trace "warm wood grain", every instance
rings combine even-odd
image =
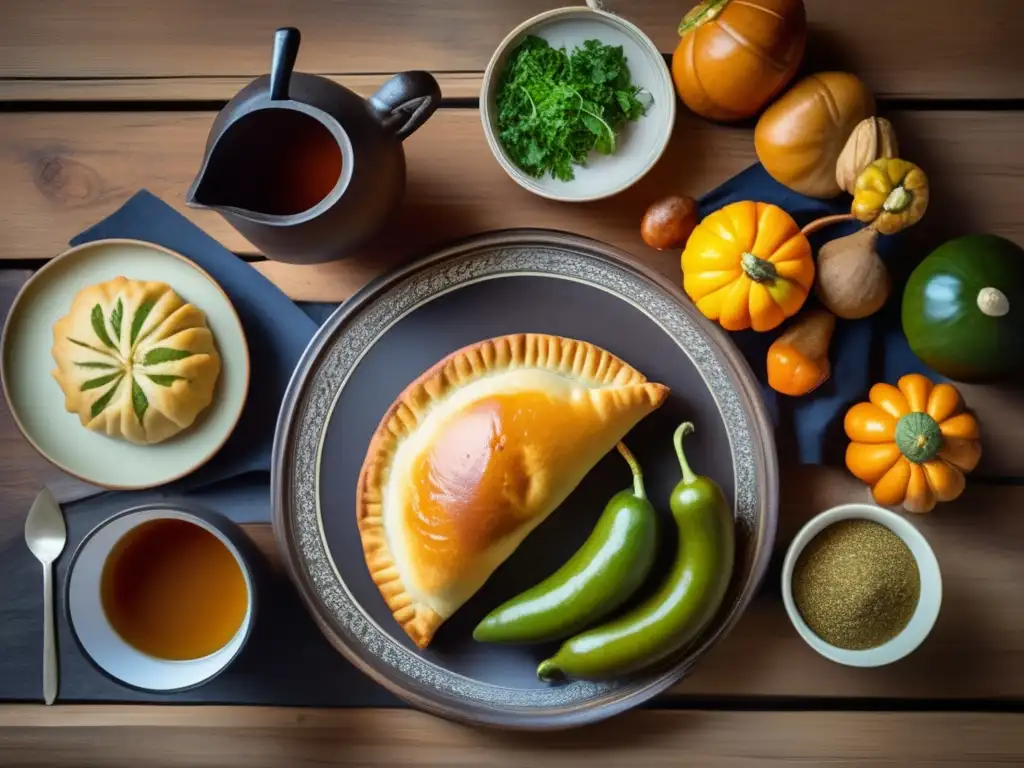
[[[0,77],[0,103],[16,101],[21,102],[126,102],[125,109],[131,109],[130,102],[145,101],[173,101],[177,100],[225,102],[250,82],[253,76],[223,76],[186,77],[46,78],[13,79]],[[434,71],[434,75],[440,85],[444,99],[478,99],[481,88],[482,72],[438,72]],[[368,98],[391,76],[387,74],[352,74],[320,73],[326,77]]]
[[[310,710],[213,707],[78,707],[0,707],[0,762],[8,766],[122,766],[136,768],[142,755],[146,766],[288,767],[311,766],[498,766],[557,766],[561,768],[591,768],[622,765],[781,768],[796,765],[862,766],[1009,765],[1024,759],[1024,732],[1019,715],[945,713],[640,711],[591,727],[564,732],[521,734],[467,728],[409,710]]]
[[[586,234],[627,249],[666,274],[675,275],[679,266],[674,254],[651,251],[639,239],[638,224],[644,210],[653,198],[672,192],[700,195],[756,161],[750,129],[720,126],[682,115],[667,153],[653,171],[632,189],[612,199],[590,204],[563,204],[542,199],[518,187],[495,162],[486,144],[476,109],[443,109],[406,143],[409,169],[407,196],[388,233],[352,259],[316,268],[272,264],[260,267],[294,298],[341,301],[369,277],[448,239],[496,228],[526,226],[558,228]],[[235,251],[251,252],[251,247],[215,213],[186,209],[182,201],[199,163],[213,113],[161,112],[44,113],[0,113],[0,218],[0,258],[47,258],[61,251],[70,237],[111,212],[140,187],[148,187]],[[894,112],[905,155],[925,166],[933,183],[933,204],[918,230],[932,245],[945,235],[980,230],[995,232],[1024,243],[1024,225],[1017,203],[1024,198],[1024,167],[1017,160],[1024,112]]]
[[[499,41],[519,22],[543,10],[568,4],[563,0],[346,0],[298,0],[284,6],[272,0],[165,0],[127,5],[113,0],[49,0],[43,13],[37,0],[5,0],[0,31],[0,98],[154,98],[181,99],[230,97],[247,78],[267,71],[273,28],[286,24],[299,27],[304,35],[299,70],[339,75],[384,73],[415,68],[459,75],[482,72]],[[811,31],[808,62],[816,68],[842,68],[859,73],[878,94],[888,96],[974,98],[1021,98],[1024,94],[1020,41],[1024,36],[1024,17],[1016,0],[979,0],[966,6],[961,0],[861,0],[857,2],[805,0]],[[664,52],[671,52],[677,43],[676,25],[693,2],[672,0],[608,0],[605,5],[641,26]],[[43,79],[38,89],[23,79]],[[83,82],[51,82],[72,78]]]

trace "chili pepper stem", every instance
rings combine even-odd
[[[801,233],[806,236],[814,233],[830,225],[843,222],[857,220],[853,214],[836,214],[822,217],[811,222],[802,228]]]
[[[647,498],[643,481],[642,471],[636,459],[626,446],[622,442],[618,442],[617,447],[619,452],[628,464],[633,475],[634,496],[641,499]]]
[[[697,477],[690,467],[683,451],[682,442],[683,438],[694,432],[694,425],[690,422],[683,422],[675,431],[673,438],[673,443],[677,457],[679,461],[682,473],[684,484],[690,484],[696,481]]]

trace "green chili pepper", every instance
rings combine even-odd
[[[656,593],[640,605],[618,618],[567,640],[553,657],[542,662],[537,669],[539,678],[549,682],[567,678],[593,680],[613,678],[641,669],[676,652],[694,640],[713,618],[724,598],[732,570],[734,554],[734,535],[732,514],[721,488],[710,478],[694,475],[682,451],[682,438],[693,431],[692,423],[684,423],[675,431],[674,442],[683,477],[672,493],[670,504],[679,535],[677,555],[671,571]]]
[[[491,612],[475,629],[473,635],[476,640],[486,642],[537,643],[565,638],[606,616],[624,603],[644,582],[655,560],[657,537],[657,514],[646,497],[641,470],[634,457],[623,444],[619,442],[618,449],[633,473],[633,488],[618,492],[607,504],[590,536],[573,556],[551,576]]]

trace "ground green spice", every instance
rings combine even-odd
[[[920,575],[915,558],[906,544],[884,525],[868,520],[845,520],[831,525],[818,534],[805,548],[794,567],[792,586],[793,597],[804,620],[817,635],[830,644],[848,650],[863,650],[879,646],[894,637],[906,626],[914,612],[920,597]]]

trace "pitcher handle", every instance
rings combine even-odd
[[[275,101],[288,99],[290,79],[294,68],[301,39],[300,31],[295,28],[279,28],[275,33],[270,76],[270,99]]]
[[[381,86],[369,99],[370,106],[380,124],[401,141],[417,130],[436,110],[440,104],[441,96],[440,86],[432,75],[424,71],[408,71],[397,74]]]

